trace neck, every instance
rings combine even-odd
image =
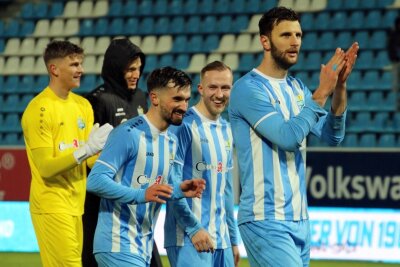
[[[50,81],[49,86],[50,89],[59,97],[63,99],[67,99],[69,94],[69,92],[73,89],[67,88],[66,88],[60,84],[54,81]]]
[[[259,71],[268,76],[271,77],[275,78],[280,79],[284,78],[287,74],[289,70],[285,70],[276,65],[275,61],[274,61],[270,55],[271,54],[264,54],[264,57],[261,63],[257,68]]]
[[[205,117],[211,120],[216,121],[218,119],[219,115],[214,115],[209,112],[204,103],[201,99],[198,104],[195,105],[196,109]]]
[[[153,106],[151,106],[146,114],[146,115],[148,119],[156,128],[162,132],[166,130],[169,126],[169,122],[168,124],[164,119],[163,120]]]

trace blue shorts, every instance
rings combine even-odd
[[[97,262],[99,267],[149,267],[149,264],[146,263],[143,258],[138,255],[132,254],[133,253],[117,252],[100,252],[94,254],[96,261]]]
[[[231,247],[224,249],[216,249],[213,253],[207,252],[198,252],[192,244],[188,244],[181,247],[167,247],[166,249],[168,257],[171,267],[203,266],[206,267],[234,267],[234,262],[232,249]]]
[[[309,266],[310,258],[310,239],[309,220],[295,221],[262,220],[264,221],[258,221],[250,222],[239,225],[239,230],[245,247],[251,267],[283,266],[286,267]]]

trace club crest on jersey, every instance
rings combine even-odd
[[[77,121],[78,128],[80,129],[84,129],[85,127],[85,122],[84,121],[80,116]]]
[[[302,95],[300,94],[296,96],[296,99],[297,105],[301,111],[302,107],[303,108],[305,104],[304,103],[304,99]]]

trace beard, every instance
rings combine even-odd
[[[274,44],[271,40],[270,42],[271,46],[271,55],[275,62],[278,67],[285,70],[288,70],[289,68],[297,63],[297,59],[295,62],[291,62],[287,59],[285,57],[285,52],[280,51]]]
[[[172,110],[172,112],[168,112],[166,109],[162,108],[161,107],[162,112],[162,116],[165,122],[166,121],[169,125],[173,125],[177,126],[181,125],[183,118],[184,113],[185,115],[185,111],[177,108]],[[183,115],[181,116],[183,117],[177,117],[173,115],[177,112]]]

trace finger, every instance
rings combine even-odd
[[[159,198],[164,198],[168,199],[171,198],[172,194],[163,192],[164,191],[157,191],[156,196]]]
[[[164,204],[167,202],[161,198],[158,197],[158,196],[154,196],[149,199],[151,200],[149,201],[158,203],[162,204]]]

